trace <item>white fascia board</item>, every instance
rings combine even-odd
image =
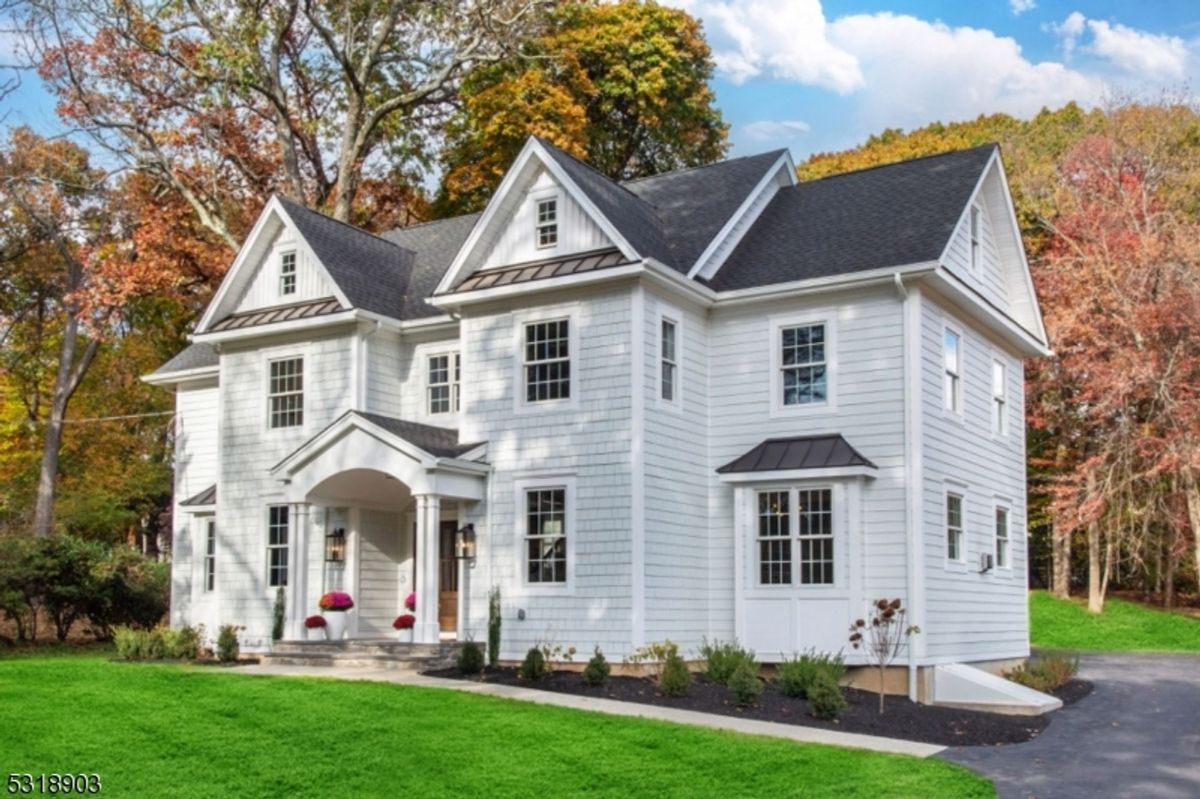
[[[859,477],[875,478],[878,472],[876,467],[862,465],[856,466],[746,472],[725,473],[718,474],[719,481],[728,484],[751,484],[823,480]]]
[[[181,511],[195,516],[206,515],[210,515],[216,512],[216,504],[207,504],[205,505],[197,505],[179,506]]]
[[[677,296],[681,296],[705,308],[710,307],[718,296],[713,290],[702,284],[695,281],[674,269],[652,258],[646,258],[643,262],[646,267],[643,279],[647,282],[672,292]]]
[[[457,328],[458,320],[447,314],[420,319],[408,320],[403,320],[369,311],[357,309],[357,313],[362,319],[376,323],[381,327],[402,333],[416,331],[436,330],[444,327],[448,329]]]
[[[967,310],[975,320],[1027,357],[1051,357],[1053,353],[1048,346],[1009,316],[986,301],[952,272],[944,267],[940,268],[926,278],[929,284],[939,292]]]
[[[415,445],[375,424],[356,412],[352,411],[346,413],[338,420],[300,446],[276,465],[270,469],[270,475],[289,477],[310,461],[328,446],[353,429],[359,429],[412,458],[427,469],[437,468],[439,460]]]
[[[437,458],[432,468],[439,471],[465,474],[471,476],[487,475],[491,473],[493,467],[489,464],[468,460],[464,457],[455,458]]]
[[[190,341],[204,343],[225,343],[233,341],[242,341],[282,334],[320,329],[353,323],[363,319],[362,312],[355,310],[347,310],[330,314],[304,319],[279,322],[232,330],[221,331],[210,333],[195,333],[189,336]]]
[[[462,272],[470,255],[479,244],[486,230],[493,224],[508,195],[515,190],[518,178],[532,158],[537,158],[540,163],[585,211],[629,260],[638,260],[640,256],[610,222],[595,206],[538,141],[531,136],[508,171],[479,219],[435,290],[435,296],[449,293],[462,277]]]
[[[777,190],[776,177],[782,168],[788,176],[790,185],[797,183],[796,170],[789,151],[785,151],[767,172],[717,234],[687,273],[688,279],[700,276],[709,279],[717,272],[741,237],[736,240],[730,240],[731,233],[749,212],[763,192]]]
[[[641,273],[644,268],[642,263],[633,263],[628,265],[597,270],[585,273],[512,284],[500,287],[463,292],[432,297],[428,302],[438,308],[449,309],[478,304],[516,296],[525,296],[579,286],[588,285],[625,278]]]
[[[219,366],[208,366],[159,374],[155,372],[138,378],[143,382],[150,385],[171,387],[186,382],[195,382],[212,379],[219,377]]]
[[[733,306],[768,299],[777,299],[827,292],[876,283],[894,283],[897,275],[904,277],[934,273],[940,265],[935,260],[911,264],[770,285],[716,293],[715,307]]]
[[[456,460],[466,462],[479,462],[487,457],[488,449],[487,443],[485,442],[470,450],[460,455]]]

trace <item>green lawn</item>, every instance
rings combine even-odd
[[[1058,599],[1043,591],[1035,591],[1030,594],[1031,640],[1033,646],[1046,649],[1063,649],[1083,651],[1133,651],[1200,652],[1200,620],[1177,613],[1163,611],[1115,598],[1108,599],[1103,614],[1090,614],[1084,601]]]
[[[953,797],[994,797],[990,782],[936,758],[924,760],[744,736],[636,719],[620,718],[447,691],[362,682],[256,677],[215,673],[211,668],[115,663],[94,656],[0,659],[0,764],[4,773],[97,772],[103,777],[103,796],[173,797],[463,797],[658,796]]]

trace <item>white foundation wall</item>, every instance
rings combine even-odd
[[[487,595],[493,584],[501,589],[503,612],[501,656],[522,658],[529,647],[548,641],[577,648],[581,658],[598,644],[610,658],[619,659],[631,650],[631,510],[630,451],[631,421],[630,288],[592,288],[585,291],[539,298],[536,307],[473,312],[462,319],[464,390],[460,437],[463,441],[486,441],[491,472],[485,502],[464,504],[464,520],[475,523],[478,534],[478,559],[468,575],[468,619],[464,636],[486,641]],[[521,389],[517,320],[530,311],[544,319],[568,315],[575,329],[570,406],[519,410],[513,391]],[[526,582],[523,531],[525,513],[517,494],[519,480],[550,486],[568,484],[573,490],[574,522],[568,522],[569,586],[530,586]]]
[[[220,455],[217,522],[222,547],[218,570],[221,623],[246,626],[241,643],[251,650],[269,645],[275,589],[267,586],[267,506],[284,501],[281,485],[268,471],[296,448],[352,407],[353,397],[351,374],[354,348],[348,331],[239,349],[228,346],[220,358]],[[268,361],[275,357],[304,356],[304,424],[300,427],[270,430],[267,425],[267,399]],[[315,596],[320,586],[319,570],[323,555],[323,542],[314,507],[308,538],[309,594],[306,612],[316,613]]]
[[[1025,434],[1022,360],[967,323],[966,314],[954,313],[948,304],[924,291],[921,296],[923,428],[921,442],[923,477],[923,543],[925,606],[922,639],[926,662],[951,662],[1022,657],[1028,654]],[[950,323],[963,335],[962,415],[953,414],[944,408],[943,330]],[[1009,508],[1010,568],[980,573],[980,554],[995,552],[994,515],[997,504]],[[960,563],[947,560],[945,497],[949,490],[964,498],[964,557]],[[991,367],[993,359],[1000,359],[1007,365],[1008,436],[995,436],[992,431]]]

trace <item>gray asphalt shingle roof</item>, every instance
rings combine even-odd
[[[874,464],[851,446],[840,434],[834,434],[767,439],[733,461],[717,469],[717,473],[739,473],[763,471],[782,471],[859,466],[874,468]]]
[[[193,343],[177,354],[156,370],[153,374],[159,375],[217,366],[219,357],[215,347],[209,344]]]
[[[480,215],[475,213],[442,220],[394,229],[383,234],[384,238],[414,253],[414,258],[410,267],[401,303],[390,315],[403,319],[415,319],[441,315],[445,312],[430,305],[425,301],[433,295],[439,283],[473,228]]]
[[[940,256],[996,147],[984,146],[887,165],[781,188],[709,284],[716,291],[727,291],[935,260]]]
[[[217,487],[215,484],[188,498],[183,500],[179,504],[182,506],[204,506],[215,505],[217,500]]]
[[[359,411],[353,411],[358,415],[434,456],[441,457],[456,458],[479,446],[478,443],[458,443],[458,430],[443,428],[412,422],[378,414]]]

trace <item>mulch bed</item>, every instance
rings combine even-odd
[[[651,680],[639,677],[611,677],[606,686],[595,688],[586,685],[580,674],[573,672],[555,672],[536,684],[519,679],[516,668],[486,669],[482,677],[471,678],[493,683],[539,689],[553,692],[595,697],[781,723],[911,740],[950,746],[1002,745],[1027,741],[1039,735],[1051,721],[1049,716],[1014,716],[923,705],[898,696],[887,696],[884,715],[878,713],[878,694],[854,689],[843,689],[849,706],[836,721],[822,721],[811,716],[807,701],[782,695],[774,683],[768,682],[757,704],[743,708],[733,704],[726,687],[695,675],[688,696],[675,698],[661,695]],[[1054,694],[1068,704],[1082,698],[1091,692],[1092,684],[1082,680],[1073,680]],[[430,676],[467,680],[456,668],[426,672]]]

